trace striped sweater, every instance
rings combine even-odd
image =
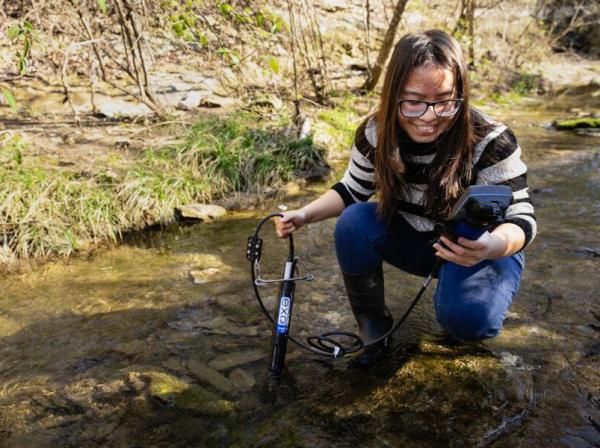
[[[521,159],[521,150],[512,131],[505,125],[493,121],[477,110],[473,110],[473,116],[476,126],[486,130],[476,143],[473,160],[475,177],[472,184],[494,184],[511,186],[513,193],[513,202],[506,211],[506,221],[514,223],[523,229],[526,238],[525,247],[535,238],[537,228],[533,205],[528,193],[527,176],[527,168]],[[376,191],[374,161],[376,146],[376,124],[374,118],[369,118],[357,130],[348,167],[342,179],[332,187],[342,198],[346,206],[356,202],[367,202]],[[435,224],[429,219],[423,205],[429,182],[428,175],[428,168],[435,155],[435,146],[431,144],[423,144],[411,143],[402,145],[406,167],[405,179],[408,187],[406,197],[398,198],[397,209],[404,219],[416,230],[422,232],[432,232]]]

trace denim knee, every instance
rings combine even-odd
[[[511,256],[492,261],[485,261],[473,267],[464,267],[451,263],[444,264],[441,269],[435,296],[436,315],[439,323],[452,337],[464,341],[477,341],[497,336],[501,330],[506,312],[510,306],[519,286],[520,280],[524,265],[524,255],[520,252]]]
[[[495,337],[498,335],[502,327],[503,317],[499,318],[491,313],[489,308],[480,304],[470,304],[469,306],[448,308],[438,313],[437,319],[439,323],[446,332],[455,339],[467,342],[473,342]]]

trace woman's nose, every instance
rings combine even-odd
[[[434,105],[428,105],[426,110],[422,116],[419,118],[426,120],[438,119],[437,118],[437,116],[434,110]]]

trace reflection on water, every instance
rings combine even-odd
[[[600,418],[600,312],[597,295],[600,285],[600,149],[596,138],[555,133],[529,124],[545,120],[527,112],[511,118],[528,161],[541,231],[528,256],[524,282],[500,337],[486,343],[462,346],[452,345],[439,338],[429,292],[396,335],[391,355],[377,368],[359,370],[350,366],[347,359],[332,361],[289,347],[286,373],[280,384],[271,384],[266,377],[270,327],[255,302],[244,253],[246,241],[262,215],[272,211],[276,204],[248,213],[231,214],[222,221],[133,237],[124,244],[89,259],[50,264],[23,275],[0,279],[0,447],[324,447],[525,446],[598,447]],[[292,327],[293,334],[303,337],[336,328],[355,329],[335,261],[332,238],[333,221],[309,226],[296,235],[296,250],[316,275],[315,282],[298,284]],[[385,285],[392,314],[400,316],[420,286],[420,279],[389,270]],[[266,228],[262,271],[270,278],[280,275],[288,247]],[[269,308],[274,305],[277,289],[262,291]],[[290,199],[291,207],[307,198]]]

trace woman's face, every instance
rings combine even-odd
[[[450,99],[454,98],[454,76],[451,70],[435,65],[426,65],[414,69],[400,95],[400,100],[417,100],[431,102]],[[398,107],[398,119],[400,127],[404,130],[413,141],[420,143],[429,143],[434,141],[452,125],[454,116],[446,117],[437,117],[432,107],[428,107],[424,114],[417,118],[411,118],[404,116]]]

